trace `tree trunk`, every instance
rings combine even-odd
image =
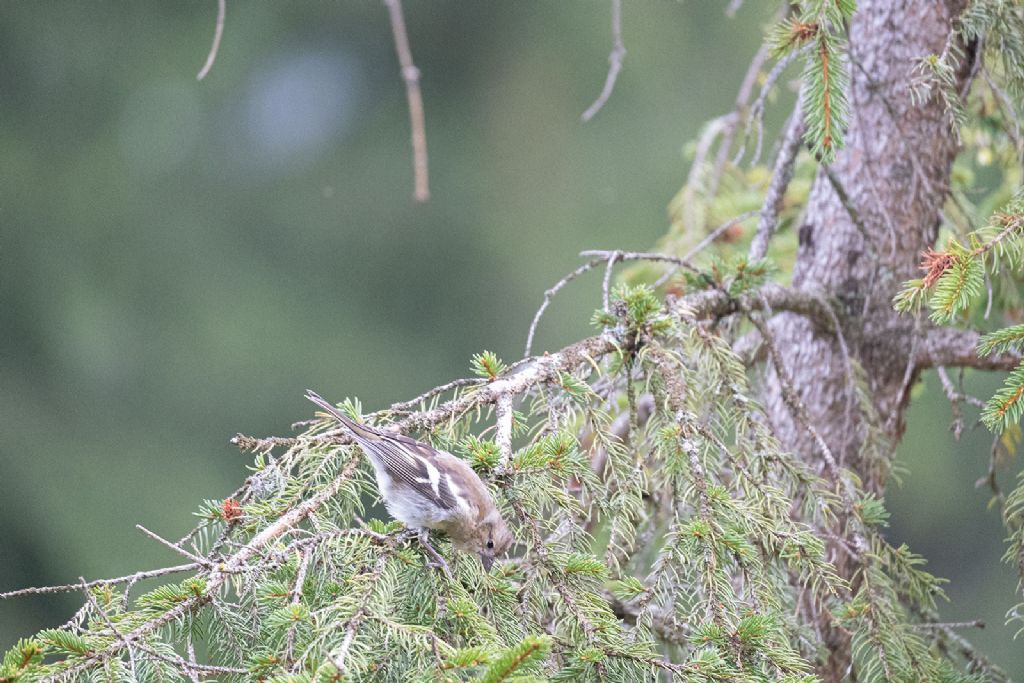
[[[799,250],[792,283],[796,289],[821,292],[835,304],[849,359],[836,336],[826,334],[798,314],[780,314],[771,321],[771,330],[786,369],[805,404],[809,418],[839,462],[861,475],[866,489],[879,493],[884,489],[889,459],[872,457],[869,422],[856,405],[850,379],[858,365],[880,420],[882,439],[895,443],[902,436],[909,388],[920,370],[912,361],[915,351],[915,319],[895,314],[891,302],[901,283],[916,276],[921,251],[934,242],[958,145],[942,102],[936,97],[920,103],[911,102],[910,85],[916,60],[943,51],[953,20],[964,7],[962,0],[860,0],[850,28],[850,118],[845,147],[829,169],[819,169],[799,234]],[[774,368],[768,370],[764,390],[765,406],[782,443],[822,468],[822,456],[803,426],[795,423],[785,403]],[[825,681],[840,681],[849,669],[849,640],[835,629],[830,639],[832,654]],[[958,78],[966,80],[966,67]]]

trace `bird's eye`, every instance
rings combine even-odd
[[[486,544],[486,547],[489,549],[493,549],[494,545],[493,541],[492,540],[488,540]]]

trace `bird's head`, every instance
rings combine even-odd
[[[490,511],[476,521],[470,534],[462,538],[453,538],[456,547],[464,551],[478,554],[485,570],[489,572],[495,558],[505,554],[508,550],[513,540],[512,533],[498,511],[492,507]]]

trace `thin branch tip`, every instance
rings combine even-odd
[[[613,47],[608,57],[609,67],[604,85],[598,97],[581,115],[581,120],[586,123],[590,121],[604,106],[609,99],[614,89],[627,52],[624,45],[622,37],[621,0],[611,0]]]

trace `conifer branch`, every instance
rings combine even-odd
[[[177,544],[173,543],[149,530],[140,524],[134,525],[146,535],[197,564],[208,567],[211,564],[206,560],[182,548]]]
[[[130,641],[126,639],[104,610],[99,604],[91,590],[86,584],[84,577],[80,577],[79,580],[88,603],[94,612],[99,615],[104,623],[110,630],[116,639],[118,644],[123,645],[128,654],[129,660],[129,673],[133,682],[138,680],[136,660],[133,645]]]
[[[501,396],[522,394],[536,385],[549,381],[559,373],[571,373],[620,348],[615,339],[605,334],[576,342],[555,353],[527,358],[522,364],[512,367],[498,379],[480,386],[477,390],[446,402],[436,408],[412,413],[393,423],[389,428],[397,432],[426,431],[484,405],[495,404]],[[744,306],[753,311],[768,306],[773,310],[794,312],[812,319],[821,329],[831,330],[834,312],[814,293],[767,285],[756,295],[743,298]],[[690,312],[697,318],[720,318],[743,311],[739,300],[720,290],[705,290],[679,300],[677,306]],[[280,438],[264,439],[238,434],[231,442],[244,450],[261,450],[265,447],[292,447],[300,443],[349,443],[348,437],[339,432],[304,438]],[[583,254],[601,254],[559,282],[563,285],[583,271],[604,262],[613,252],[622,261],[641,260],[668,262],[686,266],[679,257],[655,253],[592,251]],[[433,389],[424,395],[433,394],[439,390]]]
[[[251,540],[205,575],[200,589],[197,584],[191,596],[179,602],[177,606],[135,627],[118,641],[92,653],[82,661],[42,679],[43,683],[56,683],[89,670],[119,656],[123,645],[136,642],[160,628],[196,611],[211,601],[231,575],[243,569],[251,559],[271,542],[305,519],[336,494],[352,476],[359,461],[357,457],[350,457],[348,463],[331,483],[316,494],[288,511],[275,522],[262,530]]]
[[[831,449],[809,417],[805,406],[793,383],[792,377],[782,358],[773,335],[763,320],[746,306],[747,317],[759,332],[768,348],[770,357],[782,390],[782,396],[794,419],[811,437],[818,449],[829,477],[841,493],[847,513],[853,515],[855,506],[855,494],[849,481],[843,474]],[[867,545],[863,538],[858,538],[856,544],[859,552],[863,552]]]
[[[512,457],[512,436],[513,418],[512,395],[503,395],[496,400],[495,421],[495,442],[499,451],[499,470],[504,471],[507,467]]]
[[[665,284],[682,267],[682,263],[689,264],[700,253],[730,229],[758,215],[758,211],[748,211],[725,221],[711,231],[696,245],[680,258],[681,263],[674,265],[666,270],[651,286],[656,289]]]
[[[713,536],[715,527],[711,512],[711,502],[708,492],[708,482],[704,467],[698,456],[696,445],[688,439],[689,420],[685,417],[686,409],[685,390],[677,367],[670,360],[664,351],[656,347],[649,347],[650,356],[663,384],[669,407],[681,429],[679,436],[681,440],[680,446],[686,455],[693,486],[697,495],[699,517],[704,525],[702,530],[707,536],[701,538],[703,545],[703,558],[708,610],[717,626],[725,626],[725,615],[714,587],[714,577],[717,571],[717,563],[714,550],[716,540]]]
[[[84,587],[88,588],[126,583],[133,583],[143,579],[154,578],[170,574],[188,572],[198,569],[204,565],[197,563],[184,564],[151,570],[141,571],[128,575],[114,578],[94,580],[85,583]],[[0,600],[32,595],[40,595],[74,591],[83,589],[82,583],[68,584],[26,588],[0,593]]]
[[[778,225],[778,219],[785,193],[792,179],[796,158],[801,147],[805,128],[802,100],[798,99],[786,125],[781,144],[773,169],[771,180],[763,202],[755,235],[750,247],[748,258],[752,261],[764,258],[767,254],[769,243]]]
[[[355,677],[368,671],[370,647],[405,651],[407,671],[445,671],[450,665],[496,679],[539,663],[561,667],[564,680],[589,672],[607,680],[634,680],[657,669],[683,678],[716,672],[717,680],[741,680],[740,675],[796,676],[809,666],[780,622],[778,605],[797,589],[821,618],[842,606],[851,616],[839,618],[869,643],[873,665],[897,675],[916,651],[887,632],[906,633],[894,602],[927,592],[928,580],[870,529],[885,515],[879,503],[863,496],[817,434],[831,486],[778,447],[748,395],[747,370],[707,321],[740,314],[750,318],[764,339],[797,421],[814,434],[765,320],[782,309],[806,316],[827,333],[841,334],[840,319],[820,294],[761,284],[758,267],[744,260],[731,271],[719,266],[707,288],[663,303],[647,288],[617,287],[610,300],[605,332],[508,368],[489,352],[474,359],[481,383],[441,385],[466,391],[417,412],[382,411],[382,428],[408,434],[446,426],[449,440],[495,405],[494,443],[472,435],[481,450],[504,455],[507,465],[480,469],[483,477],[507,502],[528,552],[482,577],[475,565],[429,583],[386,524],[348,530],[361,489],[355,472],[361,456],[337,447],[350,439],[320,419],[294,439],[268,441],[239,436],[237,444],[258,448],[256,478],[281,477],[271,496],[240,489],[240,517],[218,518],[225,532],[192,568],[200,571],[157,604],[147,595],[130,621],[109,615],[121,635],[91,646],[96,625],[54,641],[92,650],[86,659],[72,657],[47,673],[51,680],[102,665],[123,666],[125,655],[140,668],[159,660],[192,677],[307,671]],[[228,631],[236,650],[265,637],[256,630],[280,625],[273,657],[225,655],[223,671],[163,652],[162,626],[187,625],[212,602],[211,622]],[[870,576],[852,589],[835,572],[817,535],[830,539]],[[513,406],[520,404],[539,419],[529,443],[517,451],[512,448]],[[603,525],[614,519],[605,564],[587,552],[593,518]],[[581,425],[588,425],[606,461],[598,474],[575,438]],[[674,261],[664,254],[602,251],[596,259]],[[663,659],[653,647],[657,641],[679,643],[681,660]],[[222,601],[230,577],[238,577],[239,604]],[[256,592],[252,616],[230,615],[248,610],[243,594]],[[602,579],[615,577],[614,600],[608,596]],[[555,637],[550,641],[534,634],[546,624]],[[271,462],[268,451],[281,447],[289,450]],[[461,639],[462,632],[482,634],[471,644]],[[407,605],[414,615],[384,613]],[[834,498],[841,504],[838,518],[830,511]],[[555,402],[558,417],[543,422]],[[623,629],[616,614],[635,625]],[[204,535],[193,546],[209,545]]]
[[[372,570],[366,576],[366,588],[360,600],[361,605],[354,615],[345,623],[339,624],[333,624],[329,630],[344,627],[345,636],[338,651],[328,655],[335,669],[335,675],[342,676],[346,670],[346,659],[360,625],[368,614],[368,601],[376,583],[379,579],[386,563],[390,558],[390,552],[380,554]]]

